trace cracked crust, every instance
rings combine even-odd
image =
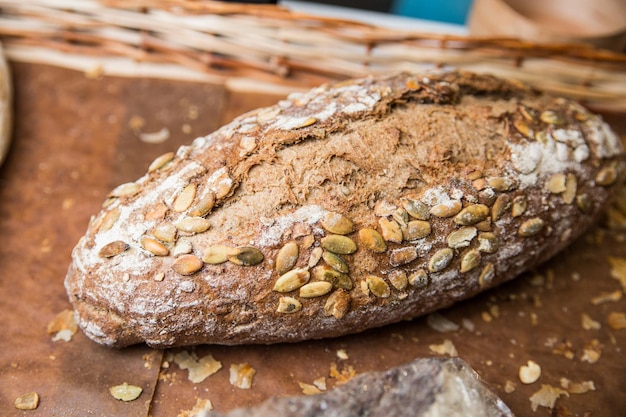
[[[294,94],[277,105],[247,113],[215,132],[155,161],[143,178],[116,188],[75,248],[65,284],[84,333],[101,344],[118,347],[143,342],[155,347],[208,343],[226,344],[287,342],[347,334],[425,314],[510,279],[557,253],[593,222],[623,171],[623,148],[618,138],[599,117],[572,102],[540,94],[522,85],[489,76],[455,72],[440,72],[425,74],[397,74],[323,86],[304,94]],[[274,267],[282,247],[295,241],[298,250],[287,259],[283,251],[280,274]]]

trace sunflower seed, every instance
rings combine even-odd
[[[439,272],[445,269],[451,262],[453,258],[453,250],[449,248],[441,249],[434,253],[428,263],[428,268],[430,272]]]
[[[429,281],[427,273],[424,269],[418,269],[418,270],[409,275],[408,280],[409,284],[414,287],[419,288],[421,288],[427,286]]]
[[[299,290],[299,296],[303,298],[312,298],[322,296],[327,294],[331,291],[333,287],[332,283],[324,281],[316,281],[303,285]]]
[[[200,217],[187,217],[175,224],[178,230],[189,233],[202,233],[210,228],[210,223],[207,219]]]
[[[109,258],[117,255],[125,251],[131,247],[128,244],[120,240],[114,241],[107,244],[101,248],[99,252],[99,256],[105,258]]]
[[[402,231],[404,240],[412,241],[423,238],[427,236],[431,233],[431,226],[429,222],[421,220],[412,220],[407,223],[406,227]]]
[[[169,223],[162,223],[155,227],[152,234],[158,239],[163,242],[172,243],[176,241],[177,229],[173,224]]]
[[[111,229],[115,223],[119,218],[120,214],[120,210],[118,208],[114,208],[106,213],[102,218],[101,222],[96,229],[97,232],[105,232]]]
[[[236,247],[228,258],[229,261],[234,264],[244,266],[253,266],[258,264],[263,261],[264,257],[260,250],[256,248],[248,246]]]
[[[463,227],[450,233],[447,238],[447,243],[449,247],[454,249],[463,248],[469,246],[472,240],[477,234],[477,228],[470,226],[466,227]]]
[[[279,292],[284,293],[293,291],[301,287],[309,281],[310,277],[310,272],[305,269],[297,268],[299,269],[294,269],[280,276],[277,280],[272,290]]]
[[[153,172],[160,169],[164,168],[166,164],[167,164],[174,159],[175,153],[173,152],[168,152],[156,158],[150,165],[148,169],[148,172]]]
[[[562,195],[563,200],[567,204],[572,204],[576,197],[577,187],[577,180],[576,175],[568,172],[565,185],[565,190]]]
[[[479,245],[478,250],[482,252],[489,253],[495,253],[499,247],[499,243],[497,238],[495,234],[490,232],[484,233],[479,233],[478,238]]]
[[[191,183],[186,186],[178,195],[173,203],[172,208],[175,212],[182,212],[186,210],[190,207],[193,202],[195,198],[197,188],[195,184]]]
[[[490,285],[492,282],[495,276],[495,268],[493,264],[491,263],[487,263],[483,268],[480,274],[479,273],[478,281],[481,288],[483,288]]]
[[[521,196],[516,196],[513,201],[511,212],[512,217],[518,217],[522,215],[523,215],[527,208],[527,200],[526,196],[520,195]]]
[[[212,192],[208,192],[208,194],[198,201],[189,211],[189,215],[195,217],[203,217],[207,214],[213,209],[215,202],[215,194]]]
[[[609,186],[613,184],[617,180],[618,174],[616,164],[612,163],[604,167],[596,174],[595,179],[595,184],[602,186]]]
[[[334,253],[327,251],[323,251],[322,257],[327,264],[339,272],[348,273],[349,269],[348,265],[342,257]]]
[[[281,248],[276,257],[275,268],[277,272],[281,275],[292,269],[295,265],[298,259],[299,255],[299,249],[298,244],[294,241],[288,242]]]
[[[280,313],[294,313],[300,311],[302,308],[302,304],[296,299],[292,297],[280,297],[278,306],[276,311]]]
[[[495,222],[499,220],[508,208],[510,205],[510,197],[505,194],[500,194],[496,199],[492,207],[492,220]]]
[[[466,207],[457,214],[454,219],[455,223],[465,226],[469,226],[484,220],[489,216],[489,207],[482,204],[475,204]]]
[[[564,119],[557,113],[553,111],[549,110],[545,110],[547,111],[542,112],[540,116],[540,119],[545,123],[553,125],[560,125],[564,123]]]
[[[312,272],[313,277],[318,281],[324,281],[329,282],[336,288],[342,288],[347,290],[351,290],[353,286],[353,282],[347,274],[338,271],[327,265],[321,265],[314,268]]]
[[[566,175],[562,173],[554,173],[548,180],[546,184],[546,189],[550,192],[554,194],[559,194],[565,191],[566,187],[565,185],[566,181]]]
[[[407,247],[396,249],[391,252],[390,259],[390,264],[395,267],[407,264],[411,262],[416,259],[418,255],[415,247],[410,246]]]
[[[354,253],[357,249],[356,243],[351,239],[345,236],[339,235],[329,235],[321,239],[320,243],[322,247],[328,251],[338,254],[345,255]]]
[[[428,220],[430,217],[428,206],[420,201],[413,199],[408,198],[404,201],[403,206],[407,213],[412,217],[418,220]]]
[[[481,255],[478,249],[470,249],[463,255],[461,259],[461,263],[460,272],[464,273],[474,269],[479,266],[481,259]]]
[[[333,316],[337,319],[343,318],[348,311],[350,306],[350,297],[348,293],[344,290],[339,289],[332,293],[328,298],[325,304],[324,309],[324,314],[327,316]]]
[[[309,268],[313,268],[318,263],[321,258],[323,253],[323,249],[319,247],[317,247],[312,250],[309,258],[308,265]]]
[[[402,231],[398,223],[393,220],[389,220],[383,217],[379,219],[379,224],[381,228],[382,234],[385,241],[397,243],[401,243],[403,238]]]
[[[202,256],[202,260],[206,263],[211,264],[220,264],[228,261],[229,256],[233,255],[235,251],[235,248],[223,245],[215,245],[209,247],[205,249]]]
[[[372,275],[366,276],[367,287],[372,294],[379,298],[387,298],[391,295],[391,291],[389,286],[382,278]]]
[[[444,218],[451,217],[459,213],[462,208],[462,203],[458,200],[451,200],[451,201],[433,206],[430,210],[430,214],[431,214],[437,217]]]
[[[157,256],[167,256],[169,253],[169,249],[158,240],[149,236],[141,236],[140,243],[143,248],[148,251]]]
[[[321,223],[322,227],[329,232],[340,235],[345,235],[354,232],[354,226],[352,221],[346,217],[338,213],[329,212],[322,218]]]
[[[520,225],[518,232],[519,236],[528,237],[533,236],[539,234],[544,227],[545,223],[541,218],[533,218],[528,220],[527,220]]]
[[[404,271],[400,270],[392,270],[388,275],[388,279],[394,288],[402,292],[406,288],[408,284],[408,280],[407,275]]]
[[[130,197],[136,195],[141,189],[140,185],[133,182],[122,184],[110,192],[109,197]]]
[[[503,192],[511,190],[514,186],[514,182],[510,178],[504,177],[491,177],[487,179],[487,184],[493,189],[498,192]]]
[[[364,228],[359,230],[358,235],[360,243],[365,247],[370,250],[374,252],[379,253],[385,252],[387,247],[382,235],[375,230],[370,228]]]
[[[181,275],[190,275],[198,271],[202,268],[203,264],[202,260],[197,257],[197,256],[189,254],[181,256],[177,258],[172,265],[173,270]]]

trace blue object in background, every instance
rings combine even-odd
[[[464,25],[466,20],[473,0],[441,0],[437,1],[431,0],[394,0],[391,11],[394,14],[427,20],[433,20],[450,23]]]

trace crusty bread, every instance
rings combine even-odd
[[[295,94],[274,106],[247,113],[213,133],[156,160],[141,179],[113,189],[101,212],[92,218],[86,234],[76,245],[65,284],[83,331],[98,343],[118,347],[141,342],[157,347],[205,343],[228,344],[285,342],[342,335],[411,318],[449,305],[509,279],[551,257],[578,236],[594,221],[624,169],[622,142],[599,117],[570,101],[543,95],[520,84],[485,75],[454,72],[435,72],[427,74],[395,74],[319,87],[305,94]]]

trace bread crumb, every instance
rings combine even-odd
[[[460,326],[438,313],[432,313],[427,316],[427,323],[429,327],[436,331],[444,333],[445,332],[450,332],[457,331]]]
[[[595,390],[595,385],[593,381],[584,381],[577,383],[573,382],[567,378],[564,377],[560,379],[561,388],[562,387],[567,390],[571,394],[580,394]]]
[[[241,389],[250,389],[252,385],[253,379],[257,371],[247,363],[240,363],[238,364],[231,364],[230,369],[230,375],[229,382],[234,386]]]
[[[593,339],[593,340],[586,344],[583,349],[583,353],[580,359],[584,362],[587,362],[591,364],[596,363],[600,359],[603,347],[604,347],[597,339]]]
[[[569,393],[566,391],[556,387],[550,386],[552,385],[543,384],[540,390],[536,391],[530,398],[532,411],[536,411],[539,405],[547,408],[552,409],[554,408],[556,401],[561,395],[565,395],[569,397]]]
[[[349,359],[349,357],[345,349],[339,349],[338,351],[337,349],[336,356],[341,360],[345,360]]]
[[[516,390],[516,386],[515,383],[509,380],[505,381],[504,390],[507,393],[512,393]]]
[[[356,372],[353,367],[349,365],[345,365],[341,371],[338,371],[337,364],[333,362],[330,366],[330,370],[329,375],[332,378],[336,379],[337,383],[341,385],[347,382],[356,376]]]
[[[608,316],[607,321],[608,325],[613,329],[616,330],[625,329],[626,327],[626,314],[623,312],[611,312]]]
[[[481,314],[481,316],[482,320],[488,323],[492,322],[493,320],[492,316],[488,313],[490,312],[483,311]]]
[[[78,329],[74,314],[72,310],[66,309],[56,315],[52,321],[48,323],[47,330],[47,334],[52,335],[52,341],[56,342],[62,340],[66,342],[71,341],[72,337],[77,333]]]
[[[443,343],[439,345],[433,344],[429,345],[429,349],[434,353],[441,355],[447,355],[453,357],[457,357],[458,353],[453,343],[449,339],[445,339]]]
[[[35,392],[30,392],[21,395],[15,399],[14,404],[15,408],[22,410],[33,410],[37,408],[39,404],[39,395]]]
[[[541,369],[540,365],[535,362],[531,360],[528,360],[526,365],[521,366],[519,369],[518,375],[521,382],[525,384],[531,384],[537,381],[541,375]]]
[[[111,395],[118,400],[126,402],[132,401],[136,399],[140,396],[143,390],[140,386],[130,385],[125,382],[123,384],[111,387],[109,389]]]
[[[304,395],[314,395],[319,394],[322,392],[319,388],[314,385],[298,381],[298,383]]]
[[[622,258],[614,257],[608,257],[608,260],[611,266],[611,272],[610,270],[611,277],[619,281],[622,287],[622,291],[626,293],[626,259]]]
[[[170,130],[166,127],[164,127],[158,131],[148,133],[142,132],[137,135],[142,142],[154,144],[162,143],[168,140],[170,136]]]
[[[584,330],[596,330],[601,328],[601,323],[592,319],[588,314],[584,313],[582,313],[581,318],[581,324]]]
[[[602,304],[608,302],[615,302],[621,300],[623,294],[621,290],[617,290],[612,292],[606,293],[608,292],[603,292],[599,295],[591,299],[591,304],[596,305]]]
[[[207,399],[202,399],[198,398],[194,407],[190,410],[184,410],[180,411],[177,417],[200,417],[204,415],[204,413],[213,410],[213,406],[211,401]]]
[[[210,353],[199,359],[195,353],[195,352],[182,351],[174,355],[173,359],[175,363],[177,363],[182,370],[188,370],[189,373],[188,378],[191,382],[196,383],[202,382],[208,377],[220,370],[222,366],[221,362],[214,359]]]

